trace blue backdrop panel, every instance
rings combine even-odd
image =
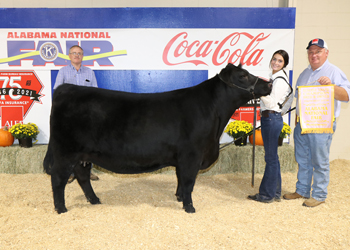
[[[295,29],[296,8],[63,8],[2,8],[0,11],[0,28],[90,28],[191,28],[255,28]]]
[[[162,92],[194,86],[208,79],[208,71],[204,70],[94,70],[99,88],[101,88],[137,93],[149,93]],[[58,70],[51,70],[51,76],[52,88],[53,88],[56,78]]]

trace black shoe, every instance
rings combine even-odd
[[[262,199],[259,194],[254,194],[256,195],[250,195],[247,197],[248,199],[260,202],[267,203],[271,203],[275,200],[274,199],[268,200]]]

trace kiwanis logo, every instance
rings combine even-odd
[[[48,61],[54,61],[58,56],[58,50],[57,46],[53,43],[49,42],[47,42],[43,44],[42,45],[40,48],[40,55],[43,60]]]

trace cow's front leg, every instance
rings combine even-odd
[[[182,191],[183,207],[187,213],[195,213],[195,209],[193,205],[192,198],[192,193],[198,171],[199,168],[195,168],[194,165],[187,165],[179,171],[179,182],[180,188],[179,186],[178,191]]]
[[[190,186],[185,188],[186,190],[185,192],[184,190],[183,201],[183,210],[184,208],[187,213],[195,213],[195,209],[193,205],[192,198],[192,192],[194,183],[194,179],[193,182],[192,188],[190,188]]]
[[[96,195],[91,185],[90,176],[91,169],[92,163],[88,163],[84,162],[86,163],[78,163],[76,167],[74,172],[75,176],[85,195],[88,201],[92,204],[101,204],[100,200],[99,199]]]

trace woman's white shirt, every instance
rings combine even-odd
[[[270,77],[273,81],[272,91],[271,91],[270,95],[260,97],[260,109],[261,111],[268,110],[272,110],[277,112],[281,112],[281,110],[278,104],[279,103],[283,103],[288,95],[290,91],[290,87],[288,85],[288,78],[282,69],[274,74],[270,73]],[[284,77],[287,81],[287,82],[280,78],[276,79],[276,78],[280,76]]]

